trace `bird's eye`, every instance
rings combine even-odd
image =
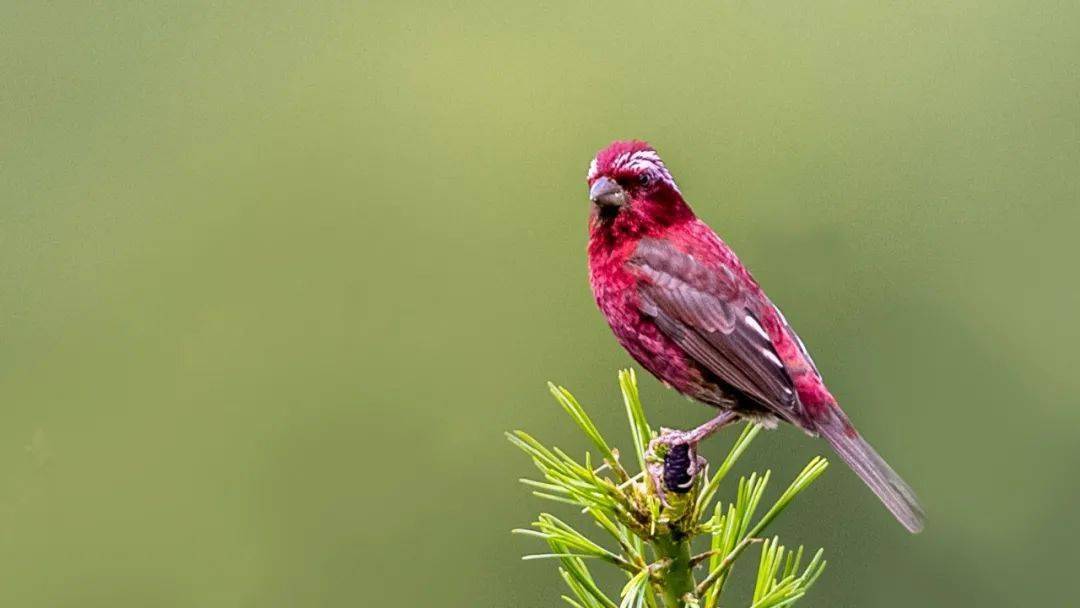
[[[638,182],[640,186],[646,186],[650,184],[651,178],[648,172],[642,172],[638,177]]]

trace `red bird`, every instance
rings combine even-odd
[[[659,439],[670,446],[696,447],[698,442],[728,423],[742,417],[774,427],[779,419],[791,423],[811,435],[821,435],[910,532],[919,532],[924,524],[924,513],[912,490],[857,432],[825,385],[803,343],[730,248],[691,210],[657,152],[643,141],[616,141],[600,152],[591,163],[587,176],[591,205],[588,251],[590,284],[597,302],[620,344],[648,371],[684,395],[721,409],[719,416],[691,432],[666,431]]]

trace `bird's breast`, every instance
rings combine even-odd
[[[638,291],[639,278],[624,261],[607,256],[590,256],[590,283],[596,302],[620,345],[645,369],[666,383],[687,394],[695,392],[692,387],[700,383],[700,376],[688,362],[684,352],[661,331],[652,318],[642,313]]]

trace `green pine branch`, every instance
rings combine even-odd
[[[762,538],[765,529],[827,468],[827,460],[816,456],[761,516],[757,517],[772,472],[740,478],[734,501],[713,503],[722,481],[762,428],[748,423],[714,474],[708,476],[707,467],[699,469],[688,493],[665,492],[649,473],[649,465],[664,467],[663,455],[651,453],[648,447],[657,434],[650,428],[640,400],[634,372],[626,369],[618,374],[635,454],[632,471],[626,469],[619,450],[607,441],[572,394],[563,387],[548,385],[556,400],[590,441],[599,460],[588,451],[580,462],[555,447],[548,448],[522,430],[506,434],[510,441],[530,457],[544,480],[521,479],[539,498],[573,506],[600,529],[606,540],[598,541],[551,513],[541,513],[531,527],[513,532],[545,540],[549,551],[525,556],[526,560],[557,559],[559,572],[571,593],[562,598],[574,608],[717,608],[733,567],[751,545],[760,544],[761,550],[751,608],[791,607],[805,595],[825,567],[821,549],[803,566],[804,548],[789,551],[775,538]],[[628,582],[615,596],[599,587],[588,565],[599,561],[624,571]],[[704,538],[707,549],[695,555],[692,548],[697,538]]]

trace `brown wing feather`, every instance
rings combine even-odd
[[[788,420],[796,419],[799,406],[792,382],[766,333],[748,306],[746,297],[734,275],[725,269],[715,271],[699,263],[691,256],[661,241],[645,239],[639,245],[630,261],[640,275],[639,289],[642,311],[656,320],[658,327],[700,365],[759,405]]]

